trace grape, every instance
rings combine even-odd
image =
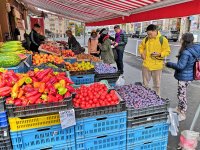
[[[97,63],[95,66],[95,72],[97,72],[99,74],[112,73],[116,73],[117,71],[117,69],[108,64],[102,63]]]
[[[117,86],[115,88],[116,90],[121,97],[125,100],[126,104],[127,107],[132,108],[138,109],[147,108],[153,106],[159,106],[164,104],[165,103],[164,99],[161,99],[156,93],[156,92],[139,85],[129,84],[131,85]]]

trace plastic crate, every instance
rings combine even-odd
[[[75,141],[74,143],[67,144],[63,144],[58,146],[51,147],[50,149],[47,150],[77,150],[76,149]],[[46,150],[48,149],[44,149]],[[40,150],[41,150],[41,149],[40,148]]]
[[[0,150],[12,150],[12,145],[10,139],[11,138],[6,138],[8,139],[0,140]]]
[[[47,126],[51,126],[55,125],[60,124],[60,118],[58,112],[57,114],[47,115],[39,116],[28,118],[9,118],[9,122],[11,131],[17,131],[26,130],[30,129],[43,127]]]
[[[6,112],[0,112],[0,128],[3,128],[8,126],[8,123],[7,116]]]
[[[164,138],[164,139],[155,140],[151,141],[152,140],[144,142],[136,145],[127,146],[127,150],[167,150],[168,138]]]
[[[112,133],[103,135],[103,134],[98,136],[94,138],[90,138],[83,140],[76,140],[76,149],[79,150],[116,150],[123,147],[126,147],[126,130],[124,130],[124,131]]]
[[[107,133],[117,132],[122,130],[126,130],[126,112],[120,112],[120,113],[101,115],[103,116],[97,116],[89,118],[81,119],[77,120],[75,128],[76,139],[83,139],[91,137],[95,137],[100,135],[109,134]]]
[[[101,74],[95,73],[95,82],[98,82],[102,80],[107,80],[109,82],[110,79],[112,83],[114,79],[116,82],[120,75],[120,72],[115,72],[117,73],[109,73]]]
[[[169,136],[168,135],[169,125],[166,123],[158,123],[160,122],[152,124],[151,124],[138,127],[134,128],[128,128],[127,131],[127,145],[133,145],[144,142],[148,140],[152,140],[164,138]]]
[[[5,98],[0,98],[0,112],[6,111],[5,106]]]
[[[110,83],[108,84],[112,87],[115,87],[116,84],[114,83]]]
[[[87,75],[94,74],[94,69],[89,69],[91,70],[79,71],[69,71],[70,75],[72,76],[83,75]]]
[[[74,143],[75,141],[74,130],[74,126],[67,128],[62,130],[62,129],[60,125],[55,125],[57,126],[51,126],[43,128],[40,128],[22,131],[14,132],[10,132],[13,148],[13,149],[18,150],[24,149],[25,150],[45,149],[47,147],[51,147],[56,146],[62,144],[67,144]]]
[[[26,71],[25,63],[22,61],[22,63],[21,61],[19,65],[15,67],[6,68],[4,69],[11,70],[12,70],[16,73],[25,73]]]
[[[77,58],[69,57],[68,58],[64,58],[64,61],[67,62],[68,62],[72,64],[76,62],[77,60]]]
[[[89,74],[87,75],[81,75],[71,76],[71,80],[75,83],[74,84],[78,85],[85,84],[93,83],[94,81],[94,74]]]
[[[43,104],[37,104],[24,107],[25,106],[17,106],[10,104],[6,104],[6,106],[9,118],[10,117],[26,117],[30,116],[41,115],[53,113],[56,113],[60,111],[65,110],[72,107],[72,97],[69,97],[69,98],[62,100],[64,101],[51,103]]]
[[[148,115],[143,117],[137,117],[130,119],[128,117],[127,124],[127,128],[131,128],[142,125],[149,124],[157,122],[162,122],[166,123],[168,118],[167,115],[168,117],[168,113],[166,112],[164,113],[160,113],[152,115]]]
[[[1,141],[10,137],[9,134],[10,131],[9,130],[8,126],[6,127],[1,127],[0,130],[0,141]]]
[[[170,104],[169,102],[170,102],[168,99],[164,100],[164,99],[162,100],[166,102],[162,105],[158,106],[154,106],[146,108],[139,109],[129,108],[127,106],[127,117],[130,118],[139,117],[147,115],[149,115],[157,113],[167,112],[168,110],[168,108]]]

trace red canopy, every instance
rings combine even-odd
[[[174,6],[169,6],[153,10],[143,12],[135,14],[129,15],[131,16],[120,17],[113,19],[96,22],[94,22],[86,23],[86,26],[97,26],[106,25],[117,24],[134,22],[138,22],[152,20],[167,18],[171,18],[187,16],[198,14],[200,14],[200,0],[192,0],[194,1],[187,2],[180,4],[172,5]]]

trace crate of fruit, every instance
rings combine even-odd
[[[106,134],[100,135],[95,137],[87,138],[83,140],[76,140],[76,146],[77,150],[103,150],[101,149],[108,150],[124,150],[123,148],[127,147],[126,146],[126,130],[122,130],[124,131],[117,132]]]
[[[18,106],[11,104],[6,104],[6,107],[8,114],[9,117],[23,117],[39,115],[54,113],[67,109],[72,107],[72,97],[68,97],[61,101],[48,103],[40,104],[36,104],[25,106]]]
[[[95,137],[99,135],[102,135],[114,132],[119,132],[123,130],[126,130],[126,111],[122,112],[110,114],[107,114],[99,116],[96,116],[88,118],[78,119],[76,122],[75,131],[76,139],[83,139],[91,137]]]
[[[137,126],[145,125],[154,123],[158,122],[162,122],[166,123],[168,118],[168,112],[162,112],[164,113],[159,113],[151,115],[147,115],[142,117],[136,117],[129,119],[128,117],[127,122],[127,128],[133,128]]]
[[[13,147],[13,149],[17,150],[26,149],[32,150],[37,149],[44,149],[48,147],[52,147],[57,146],[63,144],[71,144],[75,142],[74,130],[74,126],[64,129],[62,129],[60,125],[55,125],[57,126],[50,126],[42,128],[39,128],[21,131],[14,132],[10,132],[11,139]]]
[[[10,137],[9,134],[10,131],[8,126],[6,127],[0,127],[0,141],[1,141]]]
[[[121,98],[115,91],[108,88],[106,84],[96,82],[96,83],[91,84],[87,85],[83,85],[79,87],[76,91],[77,93],[73,99],[73,104],[75,108],[76,118],[80,118],[89,117],[114,113],[125,111],[125,103]]]
[[[165,139],[148,140],[142,143],[141,143],[134,145],[127,146],[127,150],[167,150],[168,138],[163,138]]]
[[[63,58],[65,62],[68,62],[72,64],[76,62],[77,62],[77,58],[75,57],[65,57]]]
[[[31,129],[35,128],[39,128],[47,126],[51,126],[60,124],[60,118],[58,113],[54,114],[46,115],[42,115],[26,118],[28,117],[20,117],[22,118],[17,117],[13,118],[9,118],[10,130],[13,131],[18,131]]]
[[[13,149],[12,146],[10,138],[5,138],[7,139],[0,140],[0,150],[12,150]]]
[[[156,92],[144,87],[140,85],[139,85],[129,84],[131,85],[126,85],[118,87],[116,87],[116,90],[122,98],[122,99],[126,101],[127,111],[127,117],[131,119],[132,118],[136,117],[140,117],[148,115],[150,115],[158,113],[167,112],[167,110],[169,106],[169,99],[164,99],[159,97],[156,93]]]
[[[3,128],[8,126],[7,113],[5,112],[0,112],[0,128]]]
[[[1,97],[3,98],[0,98],[0,112],[6,111],[5,110],[5,97]]]
[[[144,142],[150,140],[152,140],[166,138],[168,137],[169,124],[168,124],[165,122],[155,122],[157,123],[143,125],[138,127],[132,128],[128,128],[127,131],[127,145],[133,145]]]

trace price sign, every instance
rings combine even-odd
[[[75,113],[74,109],[69,109],[71,110],[61,111],[59,112],[61,125],[62,129],[68,128],[68,127],[76,125]]]

